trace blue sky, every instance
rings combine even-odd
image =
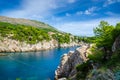
[[[5,16],[17,18],[21,18],[32,19],[44,22],[49,24],[60,30],[74,34],[74,35],[89,36],[93,35],[93,28],[97,26],[101,20],[103,20],[107,21],[111,24],[114,25],[119,22],[120,22],[120,0],[1,0],[0,3],[0,14],[1,16]]]

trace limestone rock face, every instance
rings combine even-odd
[[[118,49],[120,49],[120,34],[116,39],[112,47],[112,50],[113,52],[117,50]]]
[[[73,42],[68,43],[70,44],[64,43],[65,44],[60,44],[60,47],[66,47],[71,46],[78,45],[80,44]]]
[[[57,79],[60,80],[68,80],[65,78],[59,78],[61,79]]]
[[[77,65],[87,60],[87,55],[86,57],[87,53],[88,48],[89,50],[90,45],[86,44],[87,45],[83,45],[75,50],[76,51],[71,51],[67,54],[64,54],[61,59],[61,63],[60,64],[55,72],[55,78],[58,79],[64,77],[73,77],[76,73],[76,69],[75,69]]]
[[[67,47],[80,45],[74,42],[69,43],[71,44],[66,44],[66,43],[58,45],[58,42],[57,41],[53,39],[49,41],[45,41],[39,42],[35,44],[28,44],[25,42],[21,42],[19,41],[6,38],[4,38],[0,40],[0,52],[19,52],[34,51],[44,50],[51,49],[57,47]]]

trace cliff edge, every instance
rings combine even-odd
[[[92,46],[88,44],[85,44],[83,45],[75,50],[76,51],[71,51],[67,54],[65,54],[62,56],[60,64],[55,72],[55,79],[58,80],[60,78],[67,77],[71,78],[75,78],[76,73],[77,71],[76,72],[76,67],[77,65],[82,63],[88,60],[87,59],[88,54],[87,53],[89,52],[89,48]]]

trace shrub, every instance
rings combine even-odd
[[[76,67],[77,73],[76,77],[77,79],[77,80],[81,79],[85,79],[85,78],[90,70],[92,69],[92,66],[89,60],[86,62],[82,62],[84,63],[80,64]]]

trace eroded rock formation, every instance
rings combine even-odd
[[[19,41],[6,38],[2,38],[4,39],[0,39],[0,52],[19,52],[34,51],[44,50],[51,49],[57,47],[64,47],[75,46],[76,44],[76,46],[80,44],[73,42],[72,42],[69,44],[63,43],[65,44],[58,45],[58,42],[57,41],[53,39],[50,41],[44,41],[34,44],[28,44],[25,42],[21,42]]]
[[[86,44],[83,45],[75,50],[76,51],[71,51],[67,54],[64,54],[61,59],[61,63],[60,64],[55,72],[55,78],[56,80],[63,77],[70,77],[68,78],[72,77],[74,78],[74,77],[76,73],[76,67],[77,65],[82,63],[87,60],[87,56],[88,50],[90,47],[91,46],[87,44],[85,45]]]

